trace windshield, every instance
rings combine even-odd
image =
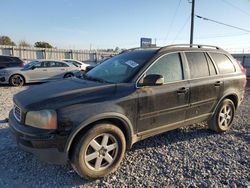
[[[155,50],[148,50],[146,51],[132,51],[124,53],[121,54],[113,57],[105,61],[88,72],[85,77],[87,79],[89,78],[93,80],[99,80],[104,82],[115,83],[120,83],[129,81],[140,69],[148,60],[152,58],[155,52]]]
[[[24,65],[24,69],[28,69],[35,65],[38,61],[33,61]]]

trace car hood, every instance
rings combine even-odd
[[[58,108],[79,103],[91,103],[108,100],[112,95],[115,91],[116,87],[116,84],[109,84],[90,81],[72,78],[51,82],[35,86],[19,93],[14,96],[14,102],[25,111],[33,110],[50,109],[58,109]]]

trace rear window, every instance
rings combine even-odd
[[[209,76],[209,72],[208,65],[205,55],[203,52],[185,52],[187,60],[188,60],[190,70],[191,78],[196,78]]]
[[[17,66],[18,65],[19,66],[23,64],[23,63],[19,58],[15,57],[7,57],[3,56],[1,57],[0,55],[0,63],[8,63],[13,65],[11,66],[16,65]]]
[[[210,54],[212,58],[215,62],[216,63],[220,73],[223,74],[231,73],[235,72],[235,68],[233,64],[229,58],[224,54],[218,53],[208,53]]]
[[[22,60],[16,57],[11,57],[13,61],[15,61],[17,63],[23,63]]]

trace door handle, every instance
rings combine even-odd
[[[186,94],[189,90],[189,88],[181,87],[183,88],[179,88],[177,91],[177,94]]]
[[[60,69],[64,71],[66,69]]]
[[[221,86],[223,82],[221,81],[216,81],[214,84],[215,87],[217,87]]]
[[[43,69],[43,71],[47,71],[47,69]]]

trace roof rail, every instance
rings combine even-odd
[[[144,47],[146,48],[138,47],[134,47],[136,48],[132,48],[124,50],[120,53],[120,54],[131,51],[138,50],[142,50],[147,49],[158,48],[156,47]]]
[[[213,48],[219,50],[221,50],[221,48],[217,46],[210,45],[196,44],[174,44],[176,45],[171,45],[165,46],[160,48],[158,52],[162,51],[169,48],[178,47],[184,47],[199,48]]]

